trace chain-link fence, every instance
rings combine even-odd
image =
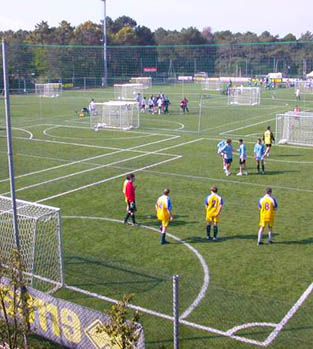
[[[252,77],[280,71],[285,77],[303,77],[313,69],[313,46],[312,41],[306,42],[281,42],[192,45],[144,46],[107,46],[108,84],[128,82],[134,76],[151,76],[154,83],[162,84],[175,80],[178,75],[193,75],[199,72],[204,72],[209,76],[233,76]],[[34,90],[35,83],[62,82],[64,88],[73,89],[82,89],[103,87],[103,46],[69,46],[49,45],[9,44],[8,56],[9,60],[10,88],[23,93]],[[0,82],[0,89],[4,88]]]

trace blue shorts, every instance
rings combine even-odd
[[[224,159],[226,164],[228,164],[232,163],[232,159]]]

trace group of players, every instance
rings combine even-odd
[[[223,198],[218,193],[218,188],[215,186],[210,187],[211,193],[206,197],[204,203],[205,207],[206,229],[207,240],[218,241],[218,225],[224,204]],[[268,243],[273,244],[273,229],[275,213],[278,207],[276,199],[272,195],[272,188],[266,188],[264,196],[258,200],[258,205],[260,217],[259,222],[259,227],[257,245],[262,245],[262,235],[267,224],[269,229],[268,238]],[[157,200],[155,204],[156,215],[161,224],[160,226],[161,238],[161,246],[169,243],[166,239],[166,234],[169,223],[173,220],[172,207],[170,196],[169,198],[170,189],[167,188],[163,190],[163,194]],[[123,185],[123,192],[126,204],[126,215],[124,219],[124,224],[128,224],[128,220],[131,216],[133,226],[138,224],[135,217],[135,212],[137,211],[135,202],[136,198],[135,175],[132,173],[127,175]],[[211,235],[211,230],[213,230],[213,238]]]
[[[254,147],[254,152],[255,158],[257,165],[257,172],[263,174],[265,173],[264,158],[270,156],[270,152],[272,144],[275,139],[270,127],[269,125],[264,133],[263,137],[263,141],[261,137],[257,137],[257,141]],[[223,168],[227,177],[231,175],[230,169],[233,159],[233,150],[232,141],[229,137],[229,139],[220,141],[217,145],[217,153],[222,157],[223,163]],[[247,153],[246,146],[243,140],[239,138],[239,171],[236,176],[248,175],[247,166]]]

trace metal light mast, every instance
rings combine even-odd
[[[106,0],[101,0],[104,4],[104,9],[103,28],[103,87],[107,87],[107,46],[106,27]]]

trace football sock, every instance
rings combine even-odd
[[[261,242],[262,238],[262,232],[258,232],[258,243]]]
[[[207,225],[206,229],[207,233],[207,236],[210,237],[211,225]]]
[[[216,226],[214,226],[213,229],[214,234],[214,238],[217,238],[218,231],[218,227]]]
[[[257,168],[258,173],[260,170],[260,165],[258,163]]]
[[[133,215],[131,215],[132,220],[133,224],[136,224],[135,215],[134,213]]]
[[[262,164],[262,170],[264,173],[265,169],[264,164]]]
[[[165,242],[165,238],[166,234],[165,233],[161,233],[161,244],[164,244]]]
[[[268,240],[271,241],[272,241],[272,235],[273,235],[271,231],[269,231]]]
[[[125,224],[127,222],[129,217],[130,217],[130,213],[128,211],[127,213],[124,220]]]

